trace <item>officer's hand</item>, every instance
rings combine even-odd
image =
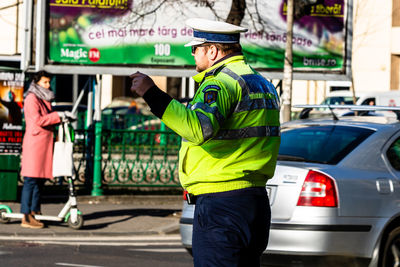
[[[136,93],[140,96],[143,96],[147,91],[149,89],[155,85],[155,84],[151,78],[149,76],[139,72],[133,73],[135,74],[130,75],[130,77],[132,80],[131,91]]]

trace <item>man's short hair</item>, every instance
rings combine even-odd
[[[42,70],[38,72],[34,75],[33,79],[34,83],[38,83],[42,77],[46,77],[51,79],[52,77],[53,76],[49,73],[43,70]]]
[[[206,43],[210,45],[215,45],[217,48],[219,50],[225,54],[229,54],[233,53],[242,52],[242,48],[240,44],[241,43]]]

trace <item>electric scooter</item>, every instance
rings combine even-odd
[[[64,206],[57,216],[41,215],[34,215],[35,219],[39,220],[48,221],[62,222],[63,221],[67,222],[69,227],[76,230],[81,228],[84,222],[82,213],[78,210],[77,203],[75,187],[73,182],[76,178],[75,174],[71,175],[73,176],[68,176],[68,180],[69,198]],[[18,219],[22,219],[25,214],[19,213],[13,213],[12,209],[8,206],[0,203],[0,223],[8,223],[11,218]],[[73,114],[77,114],[77,108],[81,100],[86,89],[86,84],[85,87],[81,92],[71,112]]]
[[[57,216],[41,215],[34,215],[35,219],[39,220],[48,221],[54,221],[59,222],[66,221],[69,227],[76,230],[81,228],[84,222],[82,213],[78,210],[75,189],[73,182],[75,180],[75,176],[71,177],[68,177],[69,198],[64,206]],[[25,214],[19,213],[13,213],[11,208],[7,205],[1,204],[0,207],[0,223],[8,223],[11,218],[18,219],[22,219]]]

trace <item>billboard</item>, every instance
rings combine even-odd
[[[187,18],[198,17],[216,20],[225,20],[228,16],[232,6],[236,0],[175,0],[170,1],[156,0],[51,0],[46,2],[47,13],[46,52],[45,64],[61,66],[79,66],[106,67],[138,67],[158,69],[193,69],[195,63],[189,48],[184,46],[191,38],[193,31],[184,24]],[[300,73],[326,73],[344,75],[348,74],[350,64],[349,53],[351,37],[349,31],[351,16],[349,0],[325,0],[323,4],[313,6],[309,15],[304,16],[294,21],[293,48],[293,63],[294,71]],[[249,29],[246,33],[241,33],[241,42],[245,56],[251,65],[258,70],[268,72],[283,72],[286,37],[286,0],[246,0],[245,14],[241,21],[240,25]]]
[[[0,154],[18,153],[21,151],[23,134],[22,127],[22,114],[23,102],[24,80],[24,74],[20,72],[8,71],[0,71]]]

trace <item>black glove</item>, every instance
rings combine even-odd
[[[72,122],[77,120],[77,119],[76,115],[68,111],[64,111],[64,116],[62,120],[64,121],[62,122]]]

